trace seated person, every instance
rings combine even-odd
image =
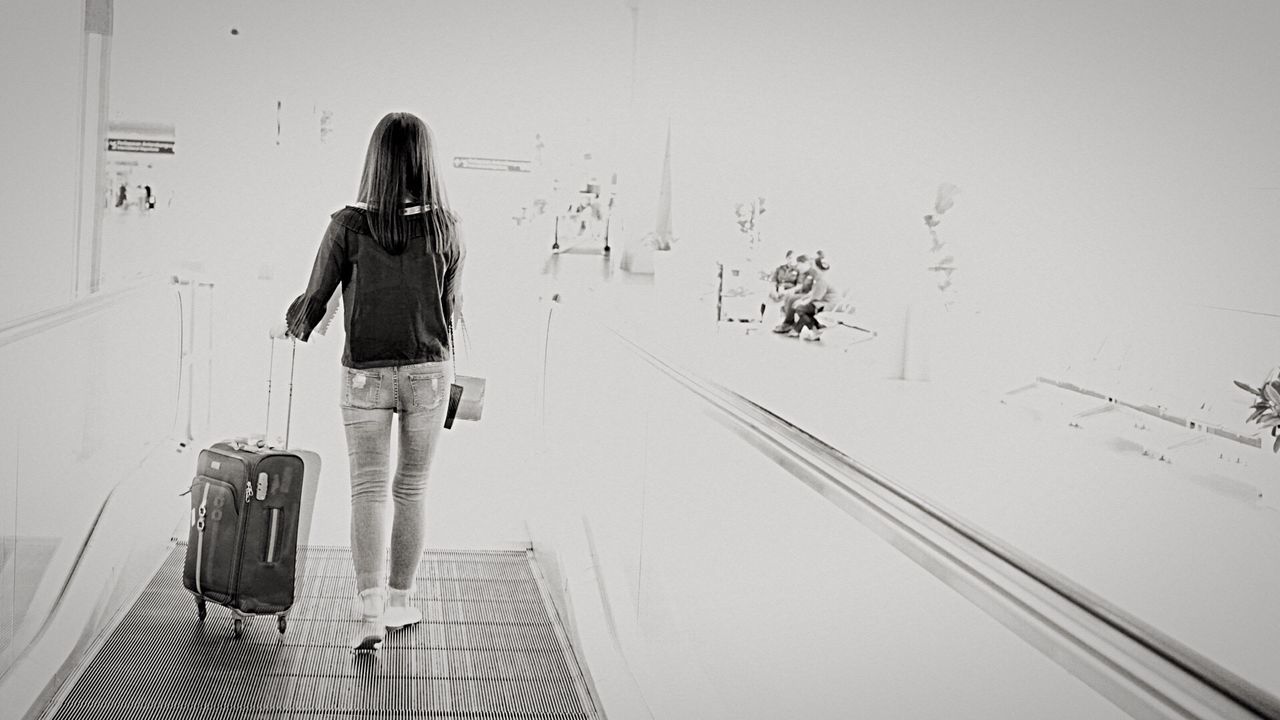
[[[799,336],[806,340],[816,341],[821,339],[822,326],[816,321],[816,315],[829,305],[839,301],[841,293],[827,281],[825,273],[826,262],[820,259],[815,261],[809,269],[813,277],[811,291],[795,299],[794,306],[796,321],[799,330],[792,333],[793,336]]]
[[[808,255],[803,254],[796,256],[796,266],[798,277],[796,284],[778,294],[778,299],[782,302],[783,322],[772,330],[780,334],[794,332],[798,332],[794,310],[796,300],[810,292],[813,283],[812,264]]]
[[[809,276],[809,290],[797,294],[792,298],[784,325],[791,325],[784,331],[775,328],[775,332],[784,332],[793,337],[802,337],[807,340],[820,340],[822,329],[815,316],[824,309],[827,305],[839,301],[840,293],[827,281],[824,266],[827,266],[824,259],[821,266],[804,255],[797,257],[797,264],[803,275]]]
[[[794,288],[799,283],[799,273],[796,267],[792,250],[788,250],[785,255],[784,262],[775,269],[769,277],[774,287],[768,293],[769,300],[775,302],[782,301],[784,293]],[[761,319],[763,320],[767,307],[766,303],[762,302],[760,306]]]
[[[779,299],[782,293],[795,287],[799,282],[799,274],[793,255],[793,251],[789,250],[786,253],[784,263],[776,268],[771,277],[774,287],[773,293],[774,299]]]

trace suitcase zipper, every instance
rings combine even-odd
[[[206,524],[205,519],[207,512],[207,502],[209,491],[209,483],[205,481],[204,490],[198,513],[197,526],[198,531],[197,546],[196,569],[195,578],[197,594],[203,595],[202,589],[203,559],[203,545],[204,533]]]
[[[243,570],[246,539],[255,484],[253,480],[254,474],[258,472],[258,467],[262,457],[257,457],[252,462],[239,458],[244,465],[246,482],[243,509],[239,521],[237,545],[235,555],[235,571],[230,592],[232,601],[239,608],[240,584]]]

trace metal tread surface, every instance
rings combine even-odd
[[[530,554],[517,551],[427,551],[421,561],[415,602],[425,615],[422,623],[389,633],[378,653],[354,655],[348,643],[358,624],[352,601],[356,593],[350,550],[346,548],[314,547],[304,549],[305,573],[283,635],[272,615],[247,619],[242,638],[233,637],[231,611],[209,602],[207,619],[199,621],[193,597],[180,581],[186,545],[178,544],[140,595],[44,715],[55,720],[95,720],[299,718],[595,718],[599,716],[580,667],[542,585]]]

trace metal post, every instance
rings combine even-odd
[[[716,319],[717,323],[722,322],[722,306],[723,296],[724,274],[724,265],[722,262],[718,263],[718,283],[717,292]]]
[[[194,440],[193,423],[194,408],[195,368],[195,346],[196,310],[198,289],[194,282],[187,287],[190,287],[190,303],[189,332],[184,332],[185,344],[187,346],[183,348],[184,358],[184,364],[187,370],[187,410],[186,437],[187,441]]]
[[[113,0],[85,0],[80,83],[79,152],[79,173],[76,195],[74,250],[75,273],[73,280],[73,298],[84,297],[97,291],[101,285],[102,235],[101,231],[106,190],[105,171],[105,147],[109,114],[109,86],[111,46],[113,27]]]
[[[264,428],[263,438],[265,443],[268,436],[270,424],[270,414],[272,394],[272,379],[274,363],[274,356],[275,340],[271,339],[268,371],[267,386],[266,420]]]
[[[631,14],[632,26],[632,42],[631,65],[630,90],[630,99],[633,105],[635,101],[637,81],[638,34],[639,6],[638,0],[628,0],[627,6]]]
[[[291,419],[294,381],[294,373],[296,361],[296,348],[297,340],[291,337],[291,361],[289,381],[289,391],[286,421],[286,429],[284,441],[284,450],[289,448],[291,428]]]
[[[201,283],[201,286],[208,287],[209,309],[206,324],[208,328],[208,336],[204,356],[206,368],[207,386],[205,401],[206,409],[206,417],[204,428],[206,433],[211,423],[213,398],[213,358],[214,354],[213,307],[213,291],[214,285],[210,283]]]

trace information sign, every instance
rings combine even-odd
[[[155,154],[174,154],[175,142],[171,140],[158,140],[123,138],[107,138],[107,151]]]
[[[517,160],[490,158],[454,156],[453,161],[453,168],[513,172],[532,172],[532,161],[526,160]]]

